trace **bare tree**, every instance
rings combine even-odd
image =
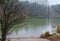
[[[20,23],[20,24],[24,21],[26,17],[24,13],[22,13],[18,0],[3,0],[2,2],[4,3],[0,5],[1,10],[0,8],[1,12],[0,13],[0,18],[1,30],[1,34],[2,32],[1,37],[1,41],[6,41],[7,33],[8,35],[9,30],[11,30],[11,28],[15,25]],[[1,1],[0,0],[0,2],[1,2]]]

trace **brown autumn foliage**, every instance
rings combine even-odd
[[[60,33],[60,26],[57,26],[57,33]]]
[[[45,32],[45,34],[43,34],[39,37],[41,38],[45,38],[52,39],[60,39],[60,35],[58,35],[59,32],[60,34],[60,26],[57,26],[57,30],[56,28],[57,34],[55,33],[51,34],[49,32]]]

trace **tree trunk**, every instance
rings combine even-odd
[[[5,41],[6,39],[6,32],[3,26],[3,22],[1,20],[1,33],[2,31],[1,36],[1,41]]]
[[[3,22],[1,20],[1,33],[2,31],[1,36],[1,41],[5,41],[6,39],[6,33],[4,25],[3,27]]]
[[[2,34],[2,36],[0,37],[2,37],[1,41],[6,41],[6,34]]]

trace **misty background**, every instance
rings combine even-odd
[[[23,14],[24,12],[25,16],[27,16],[31,19],[28,19],[28,21],[20,25],[21,24],[14,26],[17,31],[17,33],[13,32],[12,36],[9,37],[15,37],[13,38],[18,37],[40,37],[41,34],[48,31],[51,33],[53,33],[54,32],[55,34],[55,29],[59,24],[60,26],[60,1],[58,0],[19,0],[19,2],[18,2],[20,6],[21,7],[19,7]],[[19,28],[16,27],[21,27]],[[14,29],[13,28],[13,30],[14,30]],[[19,29],[19,30],[18,31],[18,29]]]
[[[20,37],[38,37],[43,33],[49,31],[51,33],[55,33],[56,28],[59,24],[60,26],[60,2],[59,4],[60,1],[58,0],[19,0],[20,7],[22,12],[26,14],[24,15],[28,15],[29,18],[30,16],[29,22],[25,23],[24,27],[23,25],[21,26],[23,26],[22,29],[21,29],[15,34],[15,33],[11,35],[15,35],[14,37],[17,37],[15,36]],[[20,27],[19,25],[18,27]]]
[[[60,16],[59,12],[60,13],[59,9],[60,11],[59,7],[60,9],[59,5],[60,7],[59,3],[60,5],[60,1],[58,0],[32,0],[34,1],[30,0],[20,0],[20,3],[25,4],[25,6],[28,6],[24,9],[28,11],[29,10],[31,16],[42,17],[46,18],[45,17],[55,18],[59,18]]]

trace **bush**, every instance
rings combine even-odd
[[[52,35],[48,32],[45,32],[45,36],[48,37]]]
[[[39,37],[41,38],[45,38],[45,35],[43,34]]]
[[[60,33],[60,26],[57,26],[57,33]]]
[[[53,35],[47,38],[56,39],[60,39],[60,35]]]
[[[39,37],[42,38],[47,38],[51,36],[52,35],[48,33],[50,32],[45,32],[45,34],[43,34]]]

